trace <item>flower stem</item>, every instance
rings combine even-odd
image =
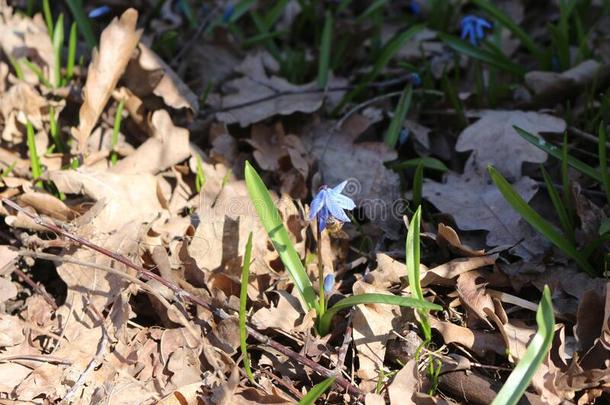
[[[318,273],[319,283],[319,305],[318,318],[322,317],[325,311],[325,302],[324,279],[324,268],[322,258],[322,248],[321,250],[322,242],[322,233],[320,229],[319,224],[316,224],[317,232],[317,250]]]

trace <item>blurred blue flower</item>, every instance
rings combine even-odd
[[[407,8],[413,15],[418,16],[421,14],[421,7],[417,1],[413,0],[412,0],[407,7]]]
[[[94,19],[102,16],[109,13],[111,10],[110,6],[104,5],[93,9],[88,13],[88,17]]]
[[[467,37],[469,41],[473,46],[478,46],[479,41],[483,39],[485,35],[484,29],[492,29],[492,24],[483,18],[472,15],[468,15],[463,18],[462,19],[460,24],[461,28],[461,39],[466,39]]]
[[[335,278],[334,274],[329,274],[325,276],[323,284],[324,292],[328,294],[332,292],[334,288]]]
[[[401,146],[405,144],[407,141],[410,135],[410,132],[408,128],[404,128],[400,131],[399,136],[399,143]]]
[[[325,229],[327,222],[330,217],[342,222],[350,222],[349,217],[345,214],[344,210],[350,210],[356,207],[353,200],[346,196],[341,194],[348,181],[344,181],[333,188],[329,188],[327,185],[322,186],[312,201],[309,216],[309,220],[313,220],[313,218],[317,216],[319,229],[321,231]]]
[[[235,10],[235,6],[231,3],[225,9],[223,13],[222,20],[223,23],[225,24],[229,23],[233,15]]]
[[[414,88],[420,87],[422,83],[422,82],[421,78],[419,74],[415,72],[414,72],[410,74],[409,79],[409,80]]]

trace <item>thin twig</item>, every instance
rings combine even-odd
[[[38,283],[36,283],[26,274],[22,271],[16,266],[13,270],[14,274],[15,273],[35,291],[40,294],[45,300],[54,310],[59,309],[53,298],[47,293],[45,289],[41,287]]]
[[[347,326],[344,334],[344,338],[341,346],[338,353],[337,370],[342,370],[343,369],[347,352],[352,336],[352,325],[351,323],[352,313],[350,312],[347,319]]]
[[[172,282],[134,263],[125,256],[121,255],[95,244],[52,223],[44,219],[39,215],[29,212],[14,202],[3,197],[1,201],[10,207],[24,214],[32,219],[38,224],[52,231],[104,255],[137,271],[139,275],[147,279],[154,279],[171,290],[177,297],[187,299],[192,303],[201,307],[211,312],[216,316],[222,319],[228,318],[229,314],[225,313],[222,309],[214,307],[199,297],[189,293]],[[335,372],[324,367],[283,345],[272,340],[254,328],[248,325],[247,329],[250,336],[269,347],[309,368],[324,377],[336,376],[336,378],[335,383],[351,394],[361,397],[365,394],[357,387],[341,376],[337,376]]]
[[[53,356],[47,355],[37,355],[31,354],[27,355],[23,354],[25,355],[20,355],[0,356],[0,362],[8,362],[29,361],[33,361],[51,363],[61,364],[65,364],[69,365],[72,364],[72,361]]]

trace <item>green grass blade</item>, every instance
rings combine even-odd
[[[421,164],[419,164],[416,169],[413,182],[412,189],[413,197],[412,199],[414,207],[420,207],[422,199],[423,181],[424,166]]]
[[[327,378],[321,382],[317,384],[310,390],[308,392],[299,402],[299,405],[311,405],[315,404],[315,401],[319,399],[333,384],[337,376],[333,376]]]
[[[245,169],[245,179],[249,195],[260,219],[283,263],[293,280],[295,285],[308,307],[308,310],[313,308],[317,309],[317,298],[310,280],[283,224],[279,213],[275,205],[272,200],[268,190],[259,175],[249,162],[246,162]]]
[[[64,37],[63,14],[60,14],[56,23],[53,35],[52,41],[54,57],[54,62],[53,83],[55,87],[60,87],[62,78],[61,75],[61,70],[62,64],[61,59],[63,47]]]
[[[416,168],[420,165],[427,169],[435,170],[445,172],[449,170],[447,166],[441,161],[435,158],[427,157],[423,157],[419,158],[415,158],[400,162],[392,163],[388,166],[394,170],[398,170],[402,169],[415,167]]]
[[[495,53],[474,46],[468,42],[460,39],[454,36],[442,33],[438,33],[439,38],[447,45],[458,52],[497,68],[520,77],[524,77],[525,70],[522,66],[511,61],[505,57],[500,57]]]
[[[572,244],[554,228],[554,226],[543,218],[532,208],[526,202],[514,189],[502,175],[492,166],[488,166],[489,173],[493,181],[506,200],[516,212],[534,228],[548,239],[576,262],[580,268],[592,276],[596,276],[597,272],[595,270],[580,253],[573,244]]]
[[[201,192],[205,185],[206,179],[202,164],[201,158],[199,154],[195,154],[196,160],[196,179],[195,184],[197,193]]]
[[[49,81],[48,81],[43,72],[39,67],[39,66],[32,62],[24,58],[20,59],[20,63],[22,63],[30,70],[35,74],[41,83],[45,86],[49,88],[53,87]]]
[[[555,322],[550,290],[548,286],[545,285],[541,301],[536,314],[536,318],[538,329],[527,348],[525,354],[511,373],[506,382],[492,403],[492,405],[516,405],[527,388],[537,369],[543,361],[551,347],[554,334],[554,328]]]
[[[319,333],[323,336],[329,332],[331,320],[338,311],[362,304],[381,304],[396,305],[418,309],[435,310],[442,310],[442,306],[426,301],[411,297],[405,297],[393,295],[370,293],[372,294],[363,294],[350,296],[342,299],[326,310],[325,314],[320,318],[319,327]]]
[[[472,2],[482,9],[510,31],[518,38],[523,45],[525,47],[538,59],[540,63],[544,62],[545,57],[545,53],[539,48],[531,37],[517,24],[511,18],[490,2],[486,0],[472,0]]]
[[[65,0],[82,34],[89,49],[92,50],[97,44],[90,21],[85,12],[82,4],[82,0]]]
[[[356,24],[360,24],[367,20],[369,20],[372,15],[378,10],[385,6],[385,4],[389,1],[387,0],[376,0],[365,10],[356,18],[355,22]]]
[[[572,222],[569,216],[565,206],[553,184],[552,180],[550,176],[542,164],[541,169],[547,189],[548,193],[559,219],[563,229],[564,235],[568,238],[571,243],[574,243],[574,230]]]
[[[55,114],[55,110],[52,105],[49,110],[49,118],[50,133],[53,140],[55,146],[58,152],[64,152],[64,147],[63,143],[60,138],[57,123],[57,118]]]
[[[599,171],[583,162],[571,156],[563,157],[560,148],[557,147],[548,143],[544,140],[514,125],[513,127],[521,137],[540,149],[546,152],[557,159],[563,160],[575,169],[599,182],[602,181]]]
[[[53,20],[49,2],[49,0],[43,0],[42,5],[44,18],[46,23],[49,35],[50,36],[54,35],[53,34]]]
[[[395,148],[401,130],[405,120],[405,118],[410,108],[412,97],[412,87],[409,83],[405,88],[401,96],[394,114],[384,138],[385,143],[391,148]]]
[[[72,78],[74,73],[74,69],[76,58],[77,34],[77,26],[74,21],[71,26],[69,37],[68,51],[68,55],[66,65],[66,80],[69,82]]]
[[[124,108],[125,99],[121,99],[118,105],[117,110],[115,116],[112,135],[111,140],[111,146],[112,150],[111,155],[111,163],[113,166],[117,164],[118,156],[115,149],[118,143],[118,138],[122,121],[122,116]]]
[[[406,264],[409,283],[409,287],[414,298],[420,302],[424,303],[428,302],[424,298],[420,280],[420,233],[421,211],[421,207],[418,207],[409,225],[406,242]],[[432,332],[428,317],[428,311],[424,309],[418,310],[420,324],[426,341],[430,341],[432,337]]]
[[[254,384],[255,382],[253,374],[250,365],[250,361],[247,349],[247,342],[246,342],[248,335],[246,327],[247,297],[247,289],[249,281],[249,270],[251,261],[252,241],[252,232],[250,232],[246,245],[243,261],[241,278],[240,295],[239,327],[240,335],[240,345],[242,356],[244,369],[249,380]]]
[[[606,144],[607,140],[607,133],[605,124],[602,120],[599,125],[598,136],[598,155],[600,166],[600,173],[603,187],[606,194],[607,200],[610,204],[610,180],[608,175],[607,154]]]
[[[32,123],[28,119],[26,124],[27,136],[27,142],[28,150],[31,164],[32,178],[36,181],[36,185],[40,186],[43,184],[41,182],[37,181],[42,174],[42,170],[39,158],[36,147],[34,128]]]
[[[323,27],[320,50],[320,56],[318,70],[318,86],[323,89],[327,86],[328,79],[331,51],[333,28],[333,18],[331,12],[327,11],[326,13],[324,27]]]

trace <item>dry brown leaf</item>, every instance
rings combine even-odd
[[[365,396],[365,405],[384,405],[387,403],[386,402],[383,396],[379,394],[373,393],[367,393]]]
[[[488,320],[484,309],[494,311],[494,305],[491,297],[485,292],[485,287],[476,285],[477,274],[473,272],[467,272],[459,275],[457,279],[457,283],[456,290],[463,306],[466,308],[468,316],[467,320],[470,327],[476,324],[477,317],[491,328],[492,326]]]
[[[445,285],[453,285],[454,283],[453,279],[461,274],[486,266],[494,264],[498,257],[498,254],[493,254],[491,255],[455,259],[421,273],[421,285],[426,286],[430,284]]]
[[[0,314],[0,347],[7,347],[19,345],[21,343],[25,340],[25,337],[21,320],[17,317],[6,314]]]
[[[289,332],[293,331],[297,322],[303,315],[303,310],[298,298],[281,289],[275,292],[278,297],[278,301],[277,306],[270,308],[262,308],[255,312],[251,320],[254,326],[258,329],[262,329],[272,328]]]
[[[17,143],[21,142],[25,138],[21,131],[17,126],[18,123],[24,127],[29,119],[35,129],[39,130],[43,129],[43,123],[48,122],[49,116],[47,110],[50,104],[45,98],[40,95],[36,89],[29,84],[24,82],[19,82],[10,87],[8,91],[0,95],[0,112],[4,118],[5,124],[2,133],[2,139],[8,142]]]
[[[11,281],[3,277],[0,277],[0,305],[7,301],[16,297],[18,292],[16,285]]]
[[[440,183],[429,180],[424,181],[423,195],[442,212],[452,214],[459,228],[463,230],[489,230],[486,241],[489,246],[511,246],[519,244],[510,250],[525,259],[531,258],[541,254],[548,248],[549,243],[521,219],[520,215],[511,208],[495,185],[489,179],[486,171],[478,168],[476,153],[473,153],[466,163],[463,175],[451,172],[447,174],[444,183]],[[529,177],[522,177],[512,185],[525,201],[529,201],[534,195],[538,189],[537,183]]]
[[[209,103],[220,109],[261,99],[267,96],[273,96],[279,93],[287,93],[287,94],[243,107],[216,113],[217,119],[228,124],[238,123],[243,127],[262,121],[275,115],[289,115],[297,112],[310,113],[320,109],[325,95],[321,92],[311,92],[318,87],[316,83],[311,83],[303,85],[294,85],[282,78],[275,76],[269,77],[266,72],[262,53],[248,55],[235,70],[245,76],[227,82],[224,86],[227,90],[225,96],[212,95]]]
[[[367,392],[374,390],[379,374],[379,370],[383,365],[386,349],[385,345],[390,336],[390,333],[393,329],[392,321],[396,316],[394,312],[395,306],[376,304],[367,304],[355,307],[352,317],[354,343],[358,356],[360,366],[357,372],[357,376],[361,379],[360,388]],[[353,286],[353,290],[354,294],[375,293],[387,293],[361,281],[357,281]]]
[[[465,256],[481,256],[485,254],[485,250],[481,249],[477,250],[463,244],[462,243],[456,231],[452,228],[440,222],[437,229],[437,242],[441,248],[446,246],[453,252],[460,255]]]
[[[456,343],[472,351],[479,356],[484,356],[488,353],[492,352],[501,355],[506,355],[504,343],[501,335],[497,333],[487,333],[469,329],[449,322],[439,320],[433,317],[429,317],[432,328],[438,330],[447,344],[452,343]]]
[[[56,390],[61,389],[60,381],[62,374],[60,366],[46,363],[38,367],[23,380],[15,390],[14,395],[22,401],[32,400],[41,394],[45,394],[46,397],[55,397]]]
[[[155,95],[162,98],[165,104],[175,109],[187,108],[196,114],[199,110],[199,105],[198,98],[171,68],[153,51],[145,45],[140,42],[137,54],[130,60],[125,72],[125,85],[136,95],[142,99],[151,95]]]
[[[518,180],[522,178],[521,169],[523,162],[543,163],[546,159],[547,154],[518,135],[513,126],[517,126],[533,134],[544,132],[562,133],[566,127],[565,122],[561,119],[550,115],[533,112],[494,110],[481,110],[471,115],[481,118],[479,120],[462,131],[455,146],[456,151],[461,152],[472,150],[476,151],[477,157],[476,166],[482,173],[490,163],[511,181]]]
[[[23,206],[29,206],[35,209],[40,214],[46,215],[64,222],[70,220],[74,219],[76,213],[71,209],[62,201],[56,197],[46,193],[38,192],[26,192],[18,196],[18,203]]]
[[[169,114],[166,110],[158,110],[153,113],[150,126],[153,132],[153,136],[136,149],[134,153],[120,160],[110,171],[123,174],[133,174],[148,173],[155,174],[183,161],[189,157],[191,153],[189,142],[189,131],[174,125]]]
[[[142,31],[136,29],[138,13],[135,9],[130,8],[121,15],[120,19],[116,18],[105,28],[101,35],[99,50],[94,50],[91,62],[89,66],[87,78],[83,92],[84,101],[79,112],[79,127],[72,129],[72,134],[78,143],[78,151],[84,154],[87,140],[96,123],[125,69],[140,38]]]
[[[387,237],[398,238],[399,234],[398,230],[402,223],[402,215],[407,206],[407,201],[402,199],[399,192],[400,188],[400,180],[398,174],[384,166],[383,162],[393,160],[397,157],[397,153],[380,142],[363,142],[355,143],[356,139],[369,126],[369,121],[365,120],[365,124],[351,125],[354,121],[361,120],[360,116],[355,115],[343,124],[344,129],[336,130],[333,122],[318,123],[311,126],[302,138],[303,143],[313,157],[318,160],[318,168],[324,184],[334,186],[348,179],[348,183],[342,193],[353,199],[367,217],[384,231]]]
[[[251,133],[251,138],[247,140],[255,149],[253,154],[255,159],[262,169],[270,171],[279,174],[281,183],[280,190],[283,193],[288,193],[295,198],[305,198],[307,193],[307,188],[305,183],[309,172],[309,163],[307,157],[307,153],[299,137],[292,134],[286,135],[280,121],[273,127],[269,127],[263,124],[257,124],[252,126]]]
[[[530,71],[526,73],[524,77],[527,87],[532,90],[535,104],[548,104],[555,103],[560,100],[570,98],[576,95],[588,85],[591,85],[593,82],[602,83],[608,78],[608,68],[595,60],[587,60],[561,73],[548,71]]]
[[[0,6],[0,45],[5,55],[16,60],[26,58],[35,64],[42,70],[44,77],[51,77],[51,72],[54,72],[55,60],[53,53],[53,48],[46,25],[41,14],[37,14],[32,18],[27,17],[24,13],[14,13],[12,8],[7,6],[6,1],[2,0]],[[23,68],[24,79],[30,84],[38,84],[39,80],[36,74],[28,69]]]
[[[412,400],[413,393],[418,392],[419,379],[417,365],[417,361],[414,359],[409,360],[395,376],[392,382],[388,387],[388,391],[391,405],[414,405],[417,403]]]

